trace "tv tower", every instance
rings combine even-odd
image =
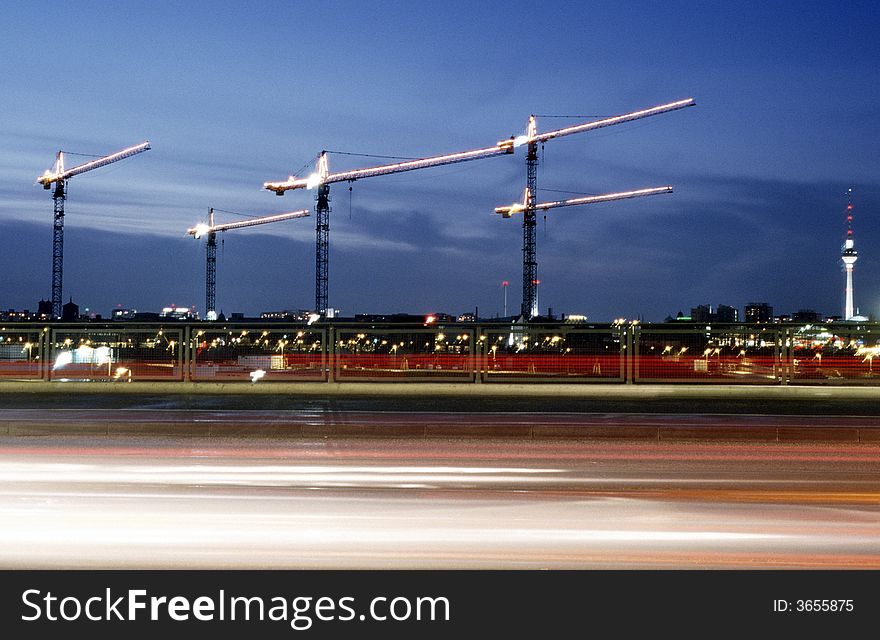
[[[851,320],[855,316],[853,296],[853,277],[854,265],[858,258],[858,253],[854,246],[854,242],[852,226],[853,215],[852,194],[852,188],[849,188],[847,192],[848,203],[847,204],[847,231],[845,241],[842,248],[842,260],[844,264],[846,272],[846,296],[844,316],[844,320]]]

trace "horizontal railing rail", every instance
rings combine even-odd
[[[564,383],[608,383],[631,384],[674,383],[880,385],[880,323],[833,322],[804,324],[580,323],[557,322],[516,324],[493,322],[399,324],[359,322],[293,323],[272,321],[252,322],[186,322],[140,323],[119,321],[40,324],[0,323],[0,380],[90,381],[99,382],[177,381],[182,382],[377,382]]]

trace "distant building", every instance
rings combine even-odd
[[[61,321],[70,322],[78,321],[80,318],[79,306],[70,299],[69,302],[62,306],[62,312]]]
[[[396,313],[394,314],[355,314],[354,319],[357,322],[382,323],[426,323],[426,315],[416,314]]]
[[[823,319],[823,315],[811,309],[802,309],[792,313],[791,318],[792,322],[821,322]]]
[[[395,314],[355,314],[354,321],[358,322],[381,323],[418,324],[455,323],[458,317],[443,313],[421,314],[393,313]]]
[[[0,311],[0,319],[4,322],[17,322],[32,321],[40,319],[37,315],[32,313],[28,309],[22,310],[9,309],[4,311]]]
[[[38,303],[38,312],[37,312],[41,319],[49,319],[53,317],[53,308],[51,300],[40,300]]]
[[[773,318],[773,307],[764,302],[751,302],[746,305],[744,311],[745,321],[749,323],[765,323],[772,322]]]
[[[299,309],[299,310],[263,311],[260,315],[260,319],[294,321],[308,321],[311,311]]]
[[[462,323],[469,322],[476,322],[476,315],[470,312],[466,312],[459,315],[457,321]]]
[[[139,312],[135,309],[129,309],[117,308],[112,311],[111,316],[112,320],[131,320],[135,318]]]
[[[182,320],[199,320],[199,315],[195,308],[190,309],[189,307],[177,307],[174,305],[163,308],[159,315],[159,319]]]
[[[713,314],[711,306],[707,305],[699,305],[698,307],[692,308],[690,314],[692,322],[699,323],[712,323]]]
[[[663,322],[691,322],[691,316],[685,316],[682,311],[679,311],[675,317],[669,316]]]
[[[690,321],[696,323],[732,323],[739,322],[739,316],[738,309],[725,305],[718,305],[717,310],[713,311],[712,305],[700,305],[691,309],[691,317],[682,316],[681,311],[674,321]],[[674,320],[669,317],[668,321]]]
[[[739,313],[737,308],[732,307],[725,305],[719,305],[715,317],[715,322],[724,323],[734,323],[739,322]]]

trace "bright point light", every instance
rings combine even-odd
[[[321,184],[321,176],[317,173],[312,173],[307,177],[306,184],[306,188],[310,190],[315,188]],[[291,181],[294,179],[292,177]]]
[[[193,236],[197,239],[209,232],[210,228],[207,224],[199,223],[193,230]]]
[[[249,375],[251,379],[252,383],[256,383],[259,380],[263,378],[266,374],[265,370],[259,369],[252,371]]]
[[[57,356],[53,365],[53,370],[61,368],[71,363],[73,359],[73,355],[71,351],[63,351]]]

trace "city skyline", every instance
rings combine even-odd
[[[276,198],[261,185],[294,173],[322,149],[416,157],[479,147],[522,132],[529,114],[612,115],[692,95],[698,107],[547,145],[538,170],[538,187],[593,194],[670,183],[676,191],[665,198],[603,204],[581,211],[555,211],[538,219],[539,305],[540,313],[582,313],[599,322],[625,316],[659,321],[684,306],[766,300],[780,310],[814,309],[841,316],[845,286],[839,257],[846,188],[854,187],[860,251],[855,306],[875,317],[880,311],[880,231],[871,221],[880,196],[876,175],[878,45],[870,33],[879,11],[869,4],[748,6],[747,11],[673,3],[663,14],[646,3],[591,8],[542,7],[533,17],[566,37],[545,37],[537,47],[516,47],[510,37],[532,6],[513,2],[509,16],[492,7],[431,9],[419,17],[380,3],[376,12],[355,5],[309,8],[308,15],[284,16],[284,4],[263,3],[260,12],[222,3],[210,12],[196,2],[191,8],[140,8],[135,16],[109,15],[96,8],[55,8],[70,28],[52,35],[75,64],[59,82],[34,83],[43,61],[35,43],[52,30],[24,8],[10,8],[11,37],[6,41],[7,119],[0,134],[0,267],[4,272],[0,308],[29,308],[50,294],[52,197],[32,182],[51,164],[57,149],[102,154],[147,138],[154,144],[149,155],[72,180],[67,208],[64,296],[107,315],[115,307],[204,306],[204,244],[185,237],[185,229],[206,218],[209,207],[264,215],[313,206],[312,192]],[[518,155],[354,183],[350,201],[343,184],[332,192],[330,305],[345,314],[479,310],[486,317],[502,310],[502,281],[509,280],[509,309],[518,309],[521,236],[519,220],[499,220],[492,209],[518,200],[525,182],[525,161]],[[217,309],[254,315],[266,309],[311,308],[314,288],[314,220],[308,218],[226,237],[218,252]],[[364,166],[367,159],[335,155],[330,158],[336,170]],[[538,117],[538,127],[546,131],[578,120]],[[100,33],[106,46],[91,46],[87,35]]]

